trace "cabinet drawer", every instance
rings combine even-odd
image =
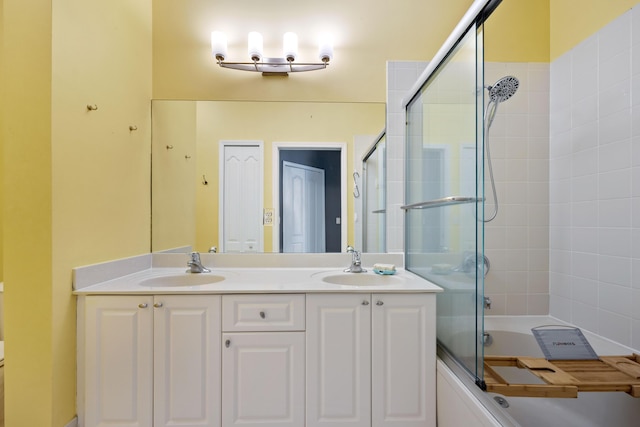
[[[301,331],[305,330],[305,296],[300,294],[263,295],[223,295],[222,306],[222,325],[223,331],[287,331],[296,330]]]

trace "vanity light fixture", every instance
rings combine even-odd
[[[215,30],[211,35],[211,41],[212,53],[220,67],[253,72],[261,72],[263,76],[285,76],[292,72],[300,72],[325,69],[333,57],[333,48],[330,38],[325,35],[320,39],[319,48],[319,62],[313,63],[295,62],[298,56],[298,38],[296,34],[291,32],[285,33],[283,39],[283,56],[275,58],[264,58],[263,53],[263,39],[261,34],[257,32],[250,32],[248,36],[248,55],[252,62],[231,62],[225,61],[227,54],[227,40],[225,34]]]

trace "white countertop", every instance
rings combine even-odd
[[[234,268],[214,269],[209,273],[197,273],[199,279],[204,280],[212,276],[223,276],[224,280],[208,284],[189,286],[147,286],[141,283],[146,280],[170,276],[191,276],[195,274],[185,272],[185,268],[152,268],[96,284],[73,291],[77,295],[118,294],[184,294],[241,293],[275,293],[360,292],[366,293],[391,292],[440,292],[441,288],[424,279],[403,269],[398,269],[395,275],[383,276],[372,272],[370,268],[364,267],[368,269],[366,273],[343,273],[342,269],[332,268]],[[343,274],[352,274],[365,281],[371,279],[376,284],[366,285],[343,285],[324,282],[323,278]]]
[[[372,261],[362,260],[367,273],[344,273],[344,261],[350,259],[342,254],[291,255],[287,254],[238,255],[202,254],[203,265],[212,271],[208,273],[186,273],[186,254],[146,254],[98,264],[80,267],[73,269],[73,290],[74,295],[124,294],[206,294],[229,293],[273,293],[346,292],[356,293],[393,292],[441,292],[441,288],[417,275],[398,267],[394,275],[378,275],[371,270],[374,262],[384,262],[395,265],[403,260],[396,254],[366,254]],[[195,283],[191,285],[175,286],[176,282]],[[158,280],[169,280],[169,286],[163,286]],[[345,280],[358,282],[353,285],[342,284]],[[208,282],[210,278],[212,283],[198,284]]]

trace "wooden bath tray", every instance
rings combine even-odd
[[[595,360],[559,360],[549,361],[543,358],[503,356],[486,356],[484,360],[484,380],[488,391],[509,396],[576,398],[579,392],[600,391],[623,391],[636,398],[640,397],[640,355],[634,354],[630,356],[602,356]],[[494,368],[499,366],[526,369],[546,383],[544,384],[516,384],[507,382]]]

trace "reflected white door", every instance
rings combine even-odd
[[[325,231],[325,205],[324,170],[308,166],[285,161],[283,164],[282,191],[283,211],[282,216],[283,238],[283,252],[326,252]]]
[[[222,230],[223,252],[262,252],[262,147],[258,145],[224,145],[223,206]]]

